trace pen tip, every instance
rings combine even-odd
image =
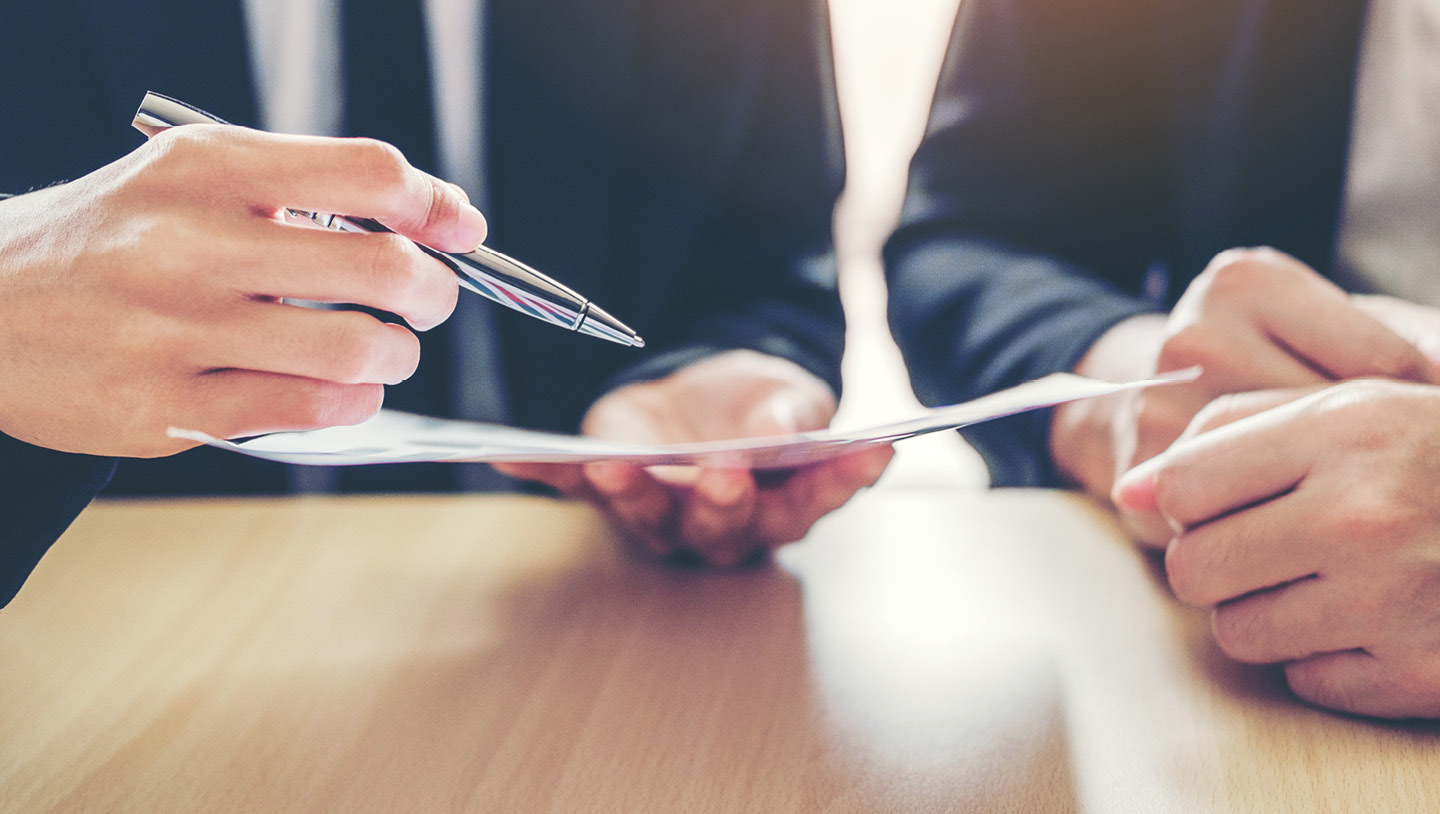
[[[644,340],[627,326],[593,303],[587,303],[580,323],[575,329],[629,347],[640,348],[645,346]]]

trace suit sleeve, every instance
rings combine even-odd
[[[58,452],[34,446],[0,434],[0,504],[0,608],[14,597],[47,550],[108,481],[115,466],[114,459]]]
[[[683,304],[684,324],[658,332],[663,343],[645,361],[622,370],[608,386],[661,377],[684,365],[725,350],[749,349],[792,360],[839,390],[844,328],[831,243],[833,210],[845,177],[825,4],[813,0],[753,1],[721,4],[661,4],[677,21],[669,35],[655,38],[657,49],[671,49],[666,56],[652,55],[645,71],[652,119],[664,122],[651,131],[666,135],[644,158],[642,172],[666,172],[666,166],[680,168],[655,181],[656,200],[673,215],[655,217],[654,224],[694,222],[684,265],[667,273],[685,277],[677,302]],[[689,154],[671,161],[664,154],[683,143]],[[682,183],[674,179],[697,171],[704,177]],[[647,239],[670,240],[660,228]],[[690,220],[672,214],[705,212]],[[681,25],[691,33],[676,35]]]
[[[1162,192],[1164,133],[1152,124],[1155,65],[1148,54],[1148,4],[1114,0],[1071,3],[1036,3],[1019,0],[966,0],[958,17],[922,144],[914,157],[901,224],[885,246],[891,323],[919,398],[930,406],[962,401],[1058,371],[1070,371],[1096,339],[1117,322],[1154,308],[1144,294],[1146,271],[1156,263],[1168,205]],[[973,426],[964,435],[988,463],[993,486],[1053,486],[1059,483],[1048,453],[1049,411],[1039,411]]]

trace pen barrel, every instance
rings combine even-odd
[[[469,253],[448,253],[417,243],[420,249],[451,269],[458,277],[462,287],[526,315],[569,330],[579,330],[590,306],[585,298],[557,281],[504,254],[482,246]],[[391,230],[374,219],[336,215],[306,214],[313,220],[328,228],[344,231],[365,232],[387,232]]]
[[[466,287],[501,304],[533,317],[570,330],[576,330],[581,327],[591,306],[588,300],[569,288],[502,253],[481,247],[464,255],[430,251],[455,271]]]

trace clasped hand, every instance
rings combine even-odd
[[[1225,252],[1191,285],[1167,319],[1138,321],[1112,335],[1142,338],[1128,350],[1152,371],[1201,364],[1205,374],[1194,384],[1157,388],[1109,406],[1107,460],[1071,464],[1090,490],[1111,496],[1131,534],[1144,545],[1164,547],[1167,577],[1178,599],[1211,610],[1214,638],[1225,654],[1244,662],[1281,664],[1295,694],[1323,707],[1386,717],[1440,716],[1440,431],[1440,374],[1434,352],[1440,344],[1440,311],[1387,298],[1350,296],[1294,259],[1268,249]],[[1115,350],[1096,344],[1090,362],[1100,365]]]
[[[1440,366],[1419,349],[1422,336],[1440,339],[1440,313],[1385,298],[1356,298],[1293,258],[1270,249],[1231,250],[1218,255],[1187,289],[1167,317],[1142,316],[1116,326],[1091,348],[1076,372],[1119,381],[1198,366],[1203,374],[1194,382],[1068,405],[1056,410],[1050,445],[1059,468],[1091,493],[1108,498],[1116,476],[1169,448],[1201,410],[1223,395],[1231,409],[1243,408],[1251,393],[1287,389],[1298,395],[1338,381],[1369,377],[1440,384]],[[1154,515],[1120,508],[1121,518],[1130,534],[1145,545],[1162,546],[1170,539],[1170,529]],[[1270,405],[1274,396],[1266,394],[1260,401]]]
[[[617,463],[573,465],[506,465],[499,468],[513,476],[547,483],[567,495],[587,499],[604,510],[626,536],[654,554],[692,556],[715,566],[732,567],[782,544],[801,538],[817,520],[878,479],[893,454],[889,447],[880,447],[790,470],[760,473],[744,468],[696,467],[644,467]],[[597,401],[586,415],[581,431],[598,438],[639,443],[678,443],[789,434],[826,427],[835,412],[835,399],[827,385],[792,362],[748,351],[729,351],[689,366],[664,379],[621,387]]]
[[[1116,485],[1115,501],[1129,510],[1161,515],[1173,532],[1164,557],[1170,585],[1181,601],[1211,609],[1214,638],[1227,655],[1242,662],[1283,664],[1287,681],[1298,696],[1324,707],[1383,717],[1440,717],[1440,387],[1385,381],[1359,381],[1334,385],[1295,401],[1293,391],[1269,393],[1276,406],[1267,410],[1259,393],[1244,407],[1222,402],[1204,410],[1176,445],[1124,476]]]

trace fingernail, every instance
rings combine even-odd
[[[586,467],[585,473],[592,486],[599,491],[608,495],[613,495],[623,492],[628,486],[631,479],[631,472],[628,467],[612,464],[592,464]]]
[[[458,244],[474,248],[480,246],[484,241],[488,233],[488,225],[484,216],[478,209],[466,201],[460,208],[460,213],[454,236]]]
[[[706,499],[710,502],[722,505],[731,505],[739,501],[743,495],[746,485],[745,480],[747,476],[743,476],[736,473],[724,473],[707,477],[702,484],[702,491]]]
[[[1153,512],[1158,511],[1155,489],[1155,479],[1159,466],[1159,458],[1152,458],[1125,473],[1118,478],[1112,488],[1111,499],[1116,506],[1136,512]]]
[[[745,422],[745,434],[752,437],[789,434],[799,431],[799,411],[793,394],[787,391],[782,391],[763,400],[752,409]]]

